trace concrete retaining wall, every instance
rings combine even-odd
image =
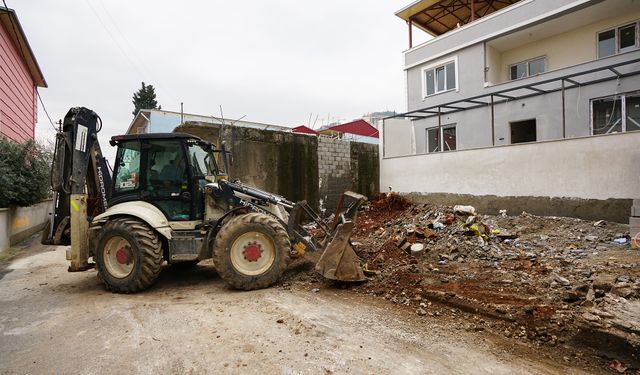
[[[303,134],[229,126],[223,129],[223,137],[227,144],[227,149],[232,153],[230,171],[231,177],[255,186],[284,196],[293,201],[306,200],[313,207],[329,211],[334,209],[341,192],[345,190],[352,190],[370,197],[379,191],[379,168],[378,145],[368,144]],[[216,145],[220,146],[220,125],[195,122],[187,122],[174,131],[193,134]]]
[[[533,213],[607,219],[627,223],[633,199],[640,195],[640,132],[635,132],[524,144],[381,159],[381,186],[391,186],[396,192],[429,195],[436,193],[459,194],[479,197],[493,197],[493,211],[503,208],[494,198],[511,198],[513,209],[528,207]],[[540,198],[538,205],[533,205],[534,197]]]
[[[0,209],[0,252],[9,248],[9,247],[18,243],[41,230],[44,226],[49,218],[49,214],[52,210],[52,200],[50,199],[28,207],[20,207],[4,208]]]
[[[632,247],[636,248],[640,248],[640,199],[634,199],[631,213],[631,217],[629,218],[630,230],[630,235],[632,239]]]

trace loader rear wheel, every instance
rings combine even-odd
[[[129,293],[141,291],[152,285],[159,275],[163,261],[161,243],[156,232],[145,223],[137,219],[131,218],[117,218],[106,223],[100,232],[95,253],[95,259],[99,277],[103,282],[108,290],[118,293]]]
[[[291,246],[289,238],[285,229],[277,220],[270,216],[260,213],[249,213],[234,218],[223,226],[216,237],[213,250],[213,262],[218,273],[222,279],[236,289],[251,290],[269,287],[277,281],[286,269]]]

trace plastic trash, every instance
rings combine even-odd
[[[445,227],[445,225],[439,222],[435,222],[431,225],[433,225],[433,229],[435,230],[444,229]]]
[[[423,244],[419,243],[416,243],[412,244],[410,249],[411,253],[411,255],[417,255],[423,252],[425,247]]]

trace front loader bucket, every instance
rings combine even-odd
[[[354,282],[366,280],[360,265],[360,260],[351,246],[349,239],[354,226],[354,222],[349,221],[338,225],[334,231],[333,237],[328,239],[329,242],[315,267],[316,271],[326,278],[333,280]]]

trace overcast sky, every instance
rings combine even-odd
[[[407,48],[407,26],[393,13],[411,2],[407,0],[345,0],[213,1],[37,0],[23,1],[7,0],[7,5],[16,11],[49,86],[39,91],[54,122],[62,118],[71,106],[85,106],[97,112],[104,121],[104,129],[100,135],[103,150],[110,158],[113,154],[107,142],[111,135],[125,133],[132,118],[132,96],[143,81],[156,87],[157,99],[163,109],[180,111],[180,102],[184,102],[185,112],[206,115],[219,115],[219,105],[223,106],[225,118],[237,118],[246,115],[245,120],[289,126],[307,124],[311,113],[312,123],[318,115],[317,127],[330,116],[332,121],[346,121],[361,117],[364,113],[385,110],[405,111],[401,52]],[[36,135],[39,139],[52,137],[53,131],[40,105]]]

